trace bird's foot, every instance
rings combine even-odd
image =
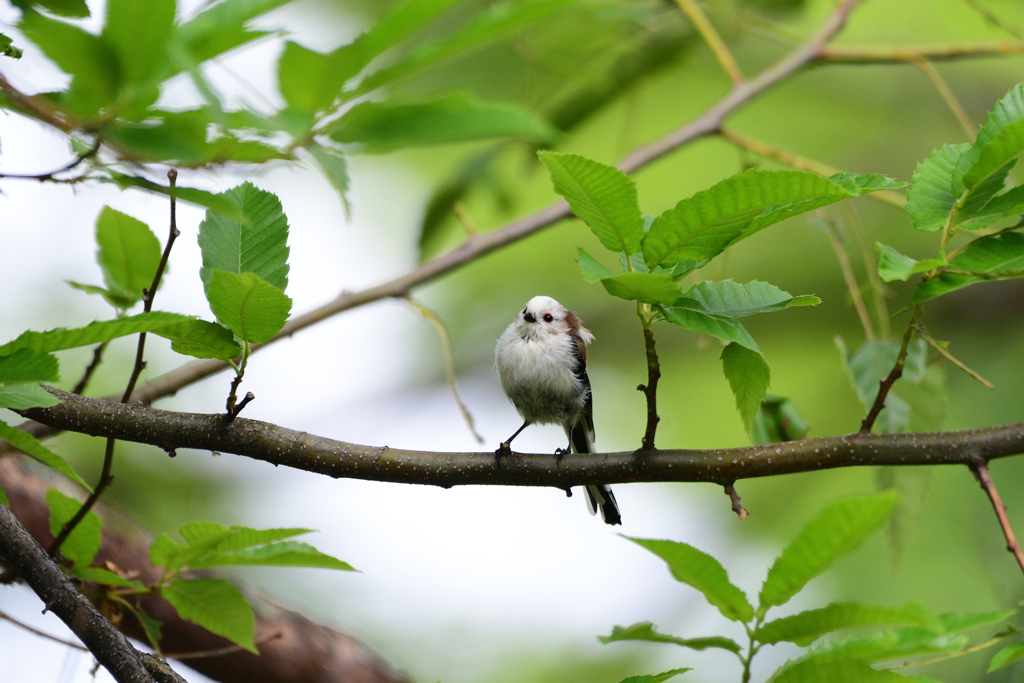
[[[500,468],[500,464],[501,458],[513,455],[510,446],[510,442],[502,442],[499,447],[495,452],[495,462],[496,466]]]
[[[557,448],[554,454],[556,458],[556,466],[558,466],[564,456],[571,453],[570,449]]]

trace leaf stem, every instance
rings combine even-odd
[[[713,25],[694,0],[675,0],[682,12],[688,17],[702,37],[734,85],[738,85],[745,80],[743,74],[733,56]]]

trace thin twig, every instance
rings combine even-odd
[[[969,139],[974,139],[976,132],[974,124],[964,108],[945,80],[930,62],[923,58],[916,58],[910,61],[926,75],[936,88],[964,130]]]
[[[93,491],[72,518],[65,523],[47,550],[50,557],[55,557],[61,546],[94,506],[101,496],[113,481],[112,469],[116,440],[112,437],[107,439],[101,473],[98,482]],[[144,312],[150,312],[174,242],[180,233],[176,226],[176,205],[174,191],[177,174],[176,170],[170,169],[167,175],[170,182],[171,193],[170,198],[170,221],[169,236],[150,287],[143,292]],[[134,391],[138,379],[145,366],[144,355],[146,333],[142,331],[139,335],[135,360],[130,378],[121,397],[121,404],[128,403]]]
[[[89,652],[88,648],[78,643],[65,640],[35,628],[1,611],[0,612],[0,620],[5,620],[24,630],[42,638],[46,639],[71,648]]]
[[[453,352],[449,333],[446,325],[436,313],[418,302],[410,296],[406,296],[407,302],[432,325],[438,334],[441,344],[443,364],[447,383],[457,406],[470,431],[478,443],[484,443],[484,438],[476,431],[473,417],[464,403],[459,396],[455,381],[455,372]]]
[[[724,485],[724,491],[730,498],[732,505],[732,509],[737,515],[741,521],[745,519],[749,513],[743,506],[741,502],[741,498],[735,488],[735,482],[730,482]]]
[[[1024,571],[1024,552],[1017,541],[1006,513],[1006,509],[992,480],[986,462],[982,460],[969,466],[978,481],[990,499],[1007,543],[1006,548],[1015,558],[1023,573]]]
[[[832,246],[841,269],[843,277],[868,340],[875,341],[876,336],[872,320],[861,295],[859,286],[854,275],[850,261],[843,245],[838,236],[834,225],[830,225],[828,219],[822,219],[824,231]]]
[[[990,24],[1012,35],[1019,40],[1024,41],[1024,33],[1015,28],[1008,25],[999,17],[993,12],[976,0],[962,0],[969,6],[985,19]]]
[[[888,308],[886,301],[887,291],[884,283],[878,275],[874,252],[869,245],[862,221],[854,207],[846,201],[843,205],[849,217],[849,222],[861,253],[865,273],[872,291],[876,310],[876,321],[880,329],[879,335],[882,340],[887,341],[891,338],[892,333]]]
[[[917,331],[926,342],[948,361],[990,390],[996,389],[993,384],[984,378],[978,373],[957,359],[941,344],[931,337],[921,325],[917,325]]]
[[[885,405],[885,401],[892,386],[902,375],[910,342],[916,330],[916,324],[923,311],[922,305],[917,305],[913,310],[909,323],[903,336],[901,347],[894,366],[889,375],[879,382],[879,390],[871,408],[861,425],[860,434],[869,434],[878,416]]]
[[[78,155],[71,161],[60,168],[49,172],[37,174],[12,174],[0,172],[0,178],[11,179],[26,179],[42,181],[53,180],[55,175],[74,169],[84,161],[96,155],[101,145],[101,139],[97,137],[90,149],[82,154]]]
[[[642,384],[638,385],[637,390],[644,393],[647,406],[647,418],[645,432],[641,442],[641,451],[650,453],[656,450],[655,439],[657,426],[660,421],[660,417],[657,412],[657,387],[661,375],[659,359],[656,352],[654,335],[652,327],[645,327],[643,331],[648,372],[648,381],[646,385]]]
[[[238,645],[231,645],[220,648],[191,652],[173,654],[166,654],[165,659],[185,660],[217,657],[238,652],[245,649]],[[253,642],[258,646],[281,638],[283,634],[281,632],[277,632]]]
[[[713,25],[694,0],[676,0],[676,3],[684,14],[688,17],[713,53],[733,84],[738,84],[744,81],[744,76],[733,56]]]
[[[82,394],[87,386],[102,359],[103,354],[109,342],[104,342],[99,344],[94,348],[93,357],[80,379],[73,389],[71,393]]]
[[[939,61],[973,57],[992,56],[1006,56],[1024,53],[1024,41],[1010,42],[968,43],[950,45],[909,47],[867,46],[829,46],[822,49],[819,59],[826,62],[867,64],[880,63],[911,63],[918,59],[924,59],[930,61]]]

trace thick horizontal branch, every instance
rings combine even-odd
[[[740,448],[697,450],[660,450],[652,453],[628,452],[598,454],[534,455],[502,458],[499,466],[493,452],[443,453],[405,450],[340,442],[241,417],[226,425],[223,416],[166,411],[142,405],[127,405],[50,390],[64,402],[57,406],[20,411],[23,415],[53,428],[155,445],[167,451],[188,448],[235,454],[332,477],[453,487],[459,485],[510,485],[567,487],[582,484],[668,481],[725,483],[743,479],[850,466],[972,464],[1024,453],[1024,423],[964,431],[905,434],[856,434]]]

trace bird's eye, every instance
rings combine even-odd
[[[544,314],[543,319],[546,322],[552,322],[554,318],[553,318],[552,314],[548,313]]]

